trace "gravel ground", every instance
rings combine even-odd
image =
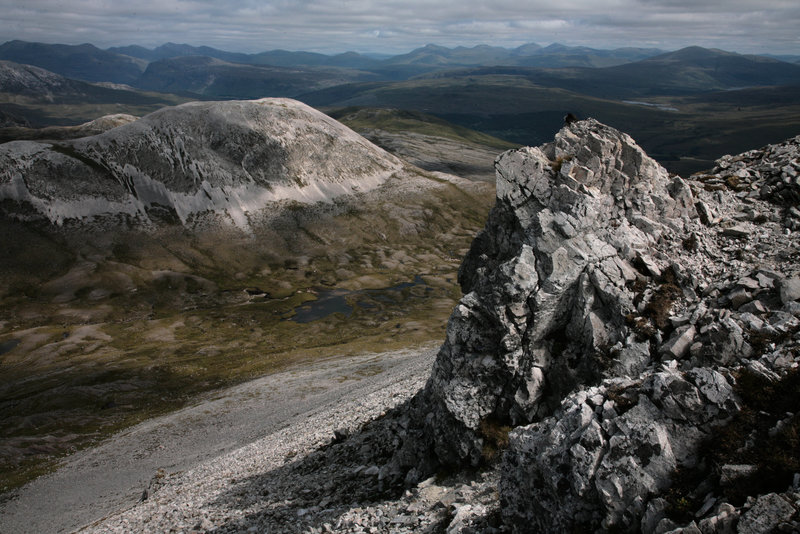
[[[230,500],[218,499],[238,480],[251,479],[277,469],[331,441],[335,430],[352,431],[411,397],[425,383],[437,348],[429,346],[417,349],[315,361],[281,373],[261,378],[205,397],[196,404],[172,414],[142,423],[113,437],[99,446],[70,456],[59,470],[24,487],[10,500],[0,505],[0,532],[7,534],[27,532],[103,532],[118,531],[135,532],[211,530],[214,524],[239,522],[244,512]],[[148,498],[140,502],[145,491]]]

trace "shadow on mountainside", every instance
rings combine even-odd
[[[257,526],[259,531],[278,529],[282,531],[306,531],[310,528],[341,528],[341,524],[348,520],[342,516],[349,511],[387,500],[397,501],[405,489],[401,485],[389,483],[390,477],[384,477],[381,468],[387,464],[401,444],[403,413],[407,413],[411,402],[407,401],[349,435],[337,431],[330,442],[300,459],[292,461],[291,451],[282,467],[241,480],[231,480],[228,488],[210,507],[246,511],[245,517],[217,527],[212,532],[246,531]],[[406,517],[385,517],[386,524],[402,525]],[[444,512],[441,521],[448,519]]]
[[[480,469],[440,470],[439,474],[408,488],[390,467],[404,441],[414,438],[406,431],[419,394],[348,436],[337,431],[331,442],[292,462],[291,452],[282,467],[241,480],[230,480],[230,485],[208,508],[241,511],[244,515],[207,530],[215,533],[238,532],[410,532],[437,533],[456,526],[470,526],[476,532],[502,532],[497,486],[499,473],[496,462],[483,465]],[[194,529],[207,531],[202,522]]]

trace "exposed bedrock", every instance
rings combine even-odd
[[[777,179],[753,174],[731,186],[726,175],[671,176],[627,135],[591,119],[565,126],[548,145],[509,151],[497,158],[497,202],[483,231],[477,236],[458,274],[464,295],[451,316],[446,337],[424,390],[410,404],[405,440],[381,475],[410,484],[446,467],[482,465],[503,450],[500,490],[502,515],[508,527],[517,532],[627,531],[666,532],[680,523],[674,502],[663,498],[676,487],[677,473],[692,472],[705,482],[687,492],[686,508],[697,500],[696,491],[720,489],[720,466],[711,463],[728,461],[739,453],[708,460],[707,447],[717,431],[731,433],[731,421],[739,421],[754,405],[741,390],[742,372],[776,391],[797,364],[799,335],[797,237],[785,223],[786,199],[763,194],[763,181]],[[798,142],[747,154],[753,168],[786,171],[797,168]],[[726,532],[744,510],[728,503],[722,490],[697,512],[718,517],[703,532]]]

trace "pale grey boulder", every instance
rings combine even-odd
[[[759,497],[748,511],[743,513],[737,525],[737,534],[766,534],[777,531],[780,526],[788,527],[782,530],[788,532],[795,531],[792,527],[792,519],[798,512],[798,505],[783,495],[772,493]]]

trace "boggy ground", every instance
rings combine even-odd
[[[455,278],[462,255],[484,221],[493,197],[492,186],[434,177],[441,185],[423,195],[407,192],[401,207],[395,194],[380,192],[356,202],[309,208],[288,205],[265,229],[248,236],[238,231],[190,232],[179,226],[164,225],[155,233],[96,234],[61,232],[3,220],[0,229],[8,253],[0,262],[3,281],[0,311],[0,492],[13,489],[56,465],[57,457],[103,440],[112,433],[146,419],[181,407],[196,395],[324,357],[391,350],[443,338],[446,320],[460,294]],[[299,307],[330,288],[344,291],[351,314],[333,313],[303,324],[291,320]]]

